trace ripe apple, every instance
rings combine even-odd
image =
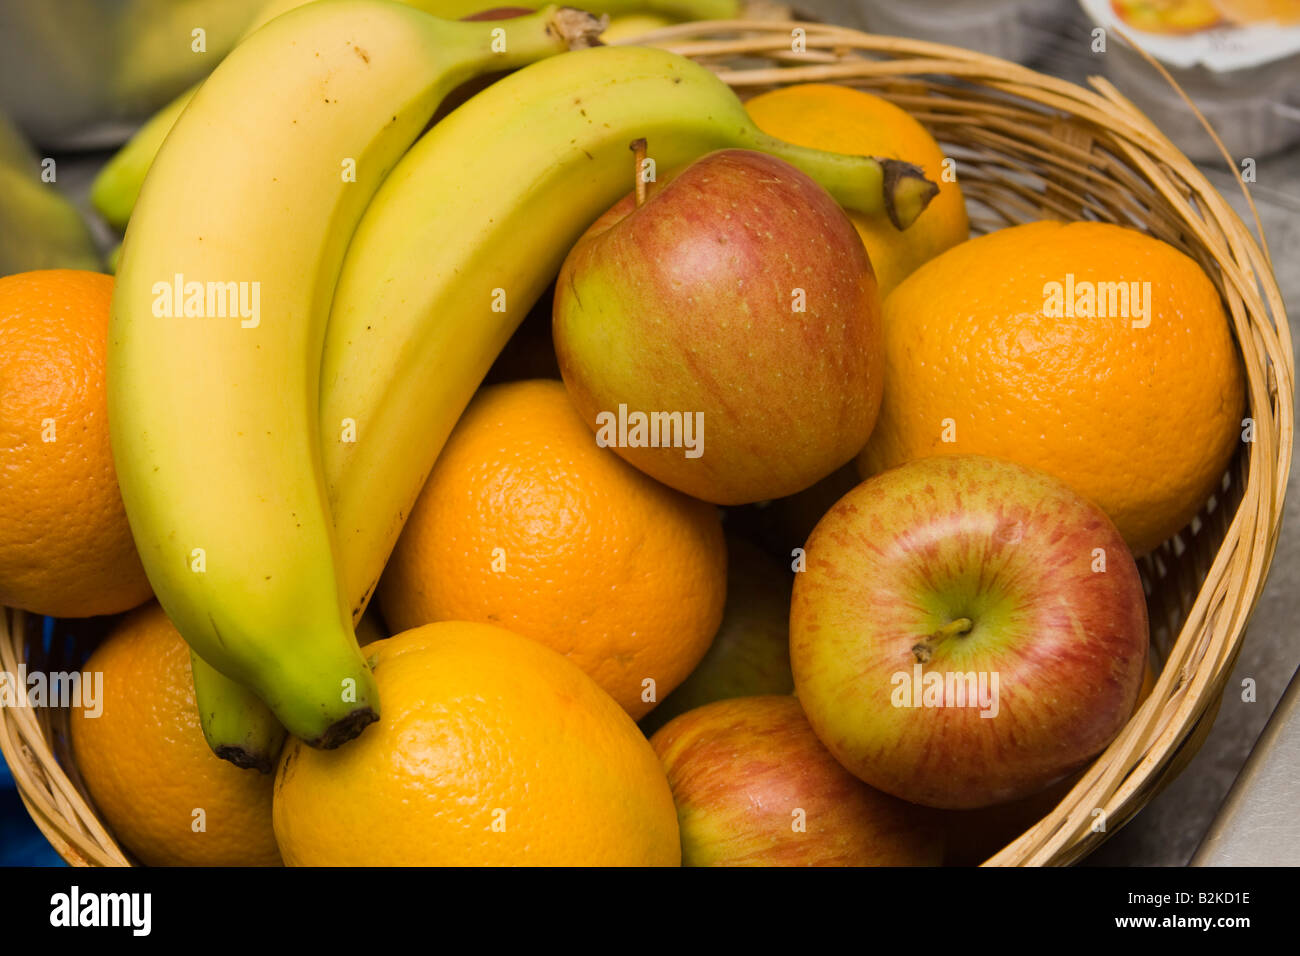
[[[1041,791],[1018,800],[976,809],[937,811],[937,819],[945,834],[945,866],[978,866],[1032,827],[1055,808],[1083,776],[1084,768],[1065,777]],[[1153,689],[1158,676],[1152,655],[1148,653],[1144,677],[1134,709],[1135,714]]]
[[[687,494],[720,504],[739,504],[796,493],[843,465],[866,443],[879,409],[883,378],[879,297],[867,254],[849,218],[821,186],[786,162],[754,151],[730,149],[705,155],[666,182],[653,184],[643,204],[630,195],[599,218],[569,253],[557,281],[553,325],[559,367],[575,405],[601,441],[642,471]],[[684,427],[637,430],[636,416],[672,415],[702,423],[703,439],[697,455],[679,437]]]
[[[651,734],[678,715],[714,701],[731,698],[792,693],[794,687],[789,658],[789,615],[792,574],[766,553],[746,539],[728,536],[726,598],[722,621],[710,647],[690,676],[639,722],[644,732]]]
[[[794,696],[765,696],[718,701],[674,718],[650,739],[665,768],[677,808],[682,844],[682,863],[689,866],[792,865],[938,865],[942,858],[942,838],[929,810],[909,805],[868,787],[841,767],[816,738]]]
[[[1104,513],[1054,478],[1012,463],[972,455],[916,460],[863,482],[837,503],[814,529],[807,546],[807,572],[796,575],[791,613],[791,658],[797,693],[816,733],[841,763],[867,783],[908,801],[941,808],[974,808],[1018,799],[1043,789],[1104,749],[1133,713],[1146,667],[1148,632],[1144,594],[1135,563],[1118,532]]]

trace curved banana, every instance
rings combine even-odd
[[[100,171],[92,184],[90,195],[92,205],[110,225],[120,230],[125,229],[146,175],[166,136],[197,90],[197,85],[180,95],[143,124]],[[731,19],[740,13],[740,0],[585,0],[577,0],[580,6],[593,13],[619,16],[638,13],[655,13],[677,20]],[[457,19],[474,14],[492,6],[492,0],[397,0],[446,19]],[[315,0],[270,0],[243,33],[240,42],[278,16]]]
[[[157,597],[193,650],[227,677],[255,691],[288,730],[314,746],[334,747],[361,732],[379,710],[373,680],[355,642],[350,611],[337,583],[333,530],[320,467],[318,422],[319,364],[324,325],[345,249],[366,205],[385,176],[420,133],[445,93],[478,72],[519,66],[566,48],[572,12],[549,7],[536,15],[492,23],[449,22],[386,0],[341,0],[304,7],[278,18],[240,45],[205,82],[166,140],[149,175],[124,241],[113,303],[108,360],[109,417],[115,464],[132,531]],[[585,40],[592,23],[585,15],[574,28]]]
[[[645,137],[659,171],[665,173],[717,148],[740,147],[771,152],[811,174],[846,206],[911,222],[935,190],[910,164],[831,154],[790,145],[759,132],[734,93],[707,69],[666,51],[628,46],[583,50],[534,64],[497,82],[444,119],[418,142],[385,180],[358,227],[346,258],[332,305],[322,362],[320,421],[324,469],[338,537],[341,580],[356,616],[368,600],[410,509],[450,431],[505,342],[559,269],[565,254],[591,222],[628,192],[634,175],[630,141]]]

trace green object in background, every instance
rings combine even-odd
[[[74,206],[59,190],[55,182],[43,182],[41,160],[6,117],[0,115],[0,276],[38,269],[67,268],[100,271],[102,264],[87,226]]]

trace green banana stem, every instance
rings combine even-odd
[[[255,693],[239,683],[226,677],[191,651],[193,680],[201,723],[206,740],[215,754],[243,769],[254,769],[267,774],[273,772],[286,736],[286,731],[267,706]]]
[[[884,213],[898,230],[905,230],[915,221],[938,192],[938,186],[926,178],[921,167],[900,160],[846,155],[797,146],[756,131],[744,131],[743,138],[751,141],[751,148],[772,154],[798,168],[820,183],[844,207],[868,216]]]

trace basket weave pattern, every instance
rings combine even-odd
[[[1149,120],[1104,79],[1092,78],[1090,90],[989,56],[937,44],[879,36],[818,23],[729,21],[664,28],[640,39],[707,64],[744,97],[789,83],[834,82],[870,90],[906,109],[933,133],[956,164],[975,234],[1035,219],[1096,220],[1137,227],[1179,248],[1201,264],[1222,295],[1243,360],[1255,440],[1242,443],[1218,491],[1188,528],[1139,562],[1149,605],[1154,654],[1163,667],[1152,695],[1054,810],[987,862],[992,865],[1056,865],[1076,862],[1127,821],[1187,764],[1209,731],[1267,573],[1279,533],[1293,441],[1294,364],[1289,329],[1268,252],[1197,169]],[[129,865],[129,860],[97,817],[68,755],[66,711],[0,708],[0,745],[32,817],[64,858],[75,865]],[[33,669],[77,667],[76,650],[57,645],[48,655],[32,618],[0,608],[0,669],[14,674],[23,660]],[[793,52],[793,30],[803,30],[803,52]]]

